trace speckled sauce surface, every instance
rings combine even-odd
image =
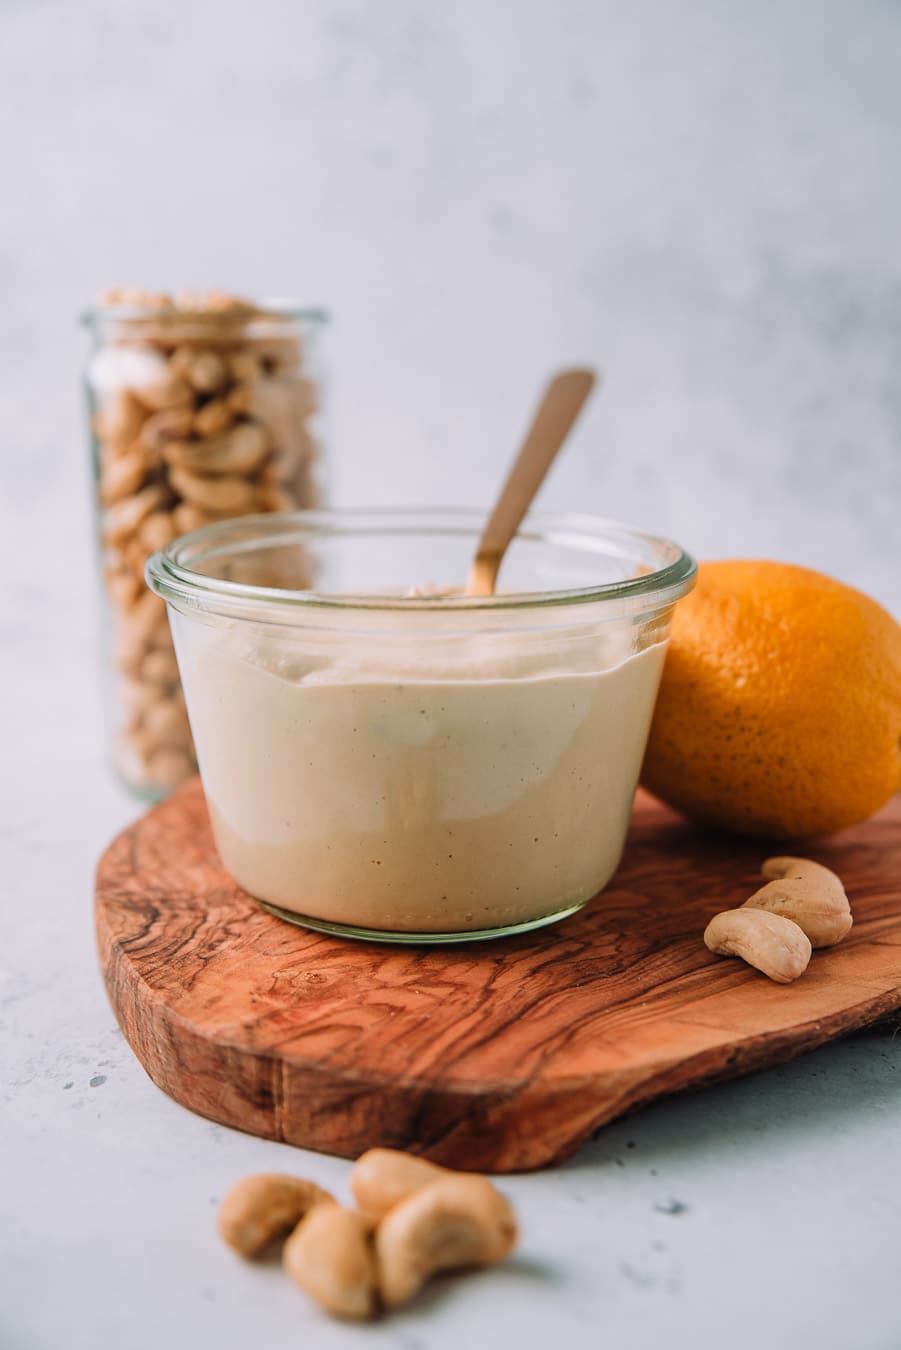
[[[294,289],[334,307],[334,498],[344,503],[488,501],[546,371],[571,359],[598,361],[608,376],[547,485],[543,506],[603,512],[676,537],[699,556],[767,555],[831,570],[901,612],[899,337],[901,242],[899,10],[876,0],[763,0],[757,6],[538,0],[528,5],[392,5],[276,0],[262,10],[208,0],[182,5],[47,2],[0,11],[0,113],[4,206],[1,218],[0,530],[15,577],[0,592],[4,726],[0,827],[4,887],[0,916],[0,1328],[1,1350],[245,1350],[245,1346],[441,1350],[547,1347],[692,1350],[895,1350],[901,1342],[899,1296],[901,1037],[865,1035],[755,1077],[661,1104],[610,1128],[562,1169],[503,1182],[522,1216],[522,1248],[502,1270],[438,1286],[404,1315],[361,1332],[325,1322],[274,1267],[244,1268],[217,1242],[214,1205],[234,1178],[258,1168],[295,1168],[341,1190],[349,1164],[233,1133],[183,1111],[150,1084],[117,1031],[97,970],[91,918],[92,870],[98,854],[139,809],[114,786],[103,758],[86,463],[76,371],[85,352],[73,312],[110,283],[222,285],[256,294]]]

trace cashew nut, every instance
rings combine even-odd
[[[140,402],[129,390],[122,390],[115,395],[96,417],[94,429],[100,441],[116,449],[125,449],[133,442],[140,430],[146,414]]]
[[[852,928],[853,920],[848,899],[841,881],[835,873],[815,861],[792,857],[774,857],[765,861],[762,867],[762,876],[772,879],[746,901],[744,907],[763,910],[793,920],[804,931],[814,948],[833,946],[842,940]]]
[[[179,674],[174,651],[160,651],[150,650],[142,662],[140,672],[142,680],[152,686],[165,686],[177,684]]]
[[[201,527],[211,522],[215,517],[186,502],[182,502],[175,507],[172,514],[178,533],[182,534]]]
[[[101,502],[106,506],[110,506],[137,492],[143,482],[146,471],[143,455],[138,447],[117,458],[106,459],[101,470],[99,489]]]
[[[189,470],[201,474],[217,475],[230,474],[251,474],[268,452],[269,444],[265,430],[257,423],[245,422],[237,424],[221,435],[196,442],[176,442],[164,454],[173,470],[172,479],[175,483],[175,471]]]
[[[117,607],[126,611],[132,608],[136,602],[144,592],[143,581],[132,572],[116,569],[108,572],[106,578],[107,588]]]
[[[177,407],[191,402],[192,396],[190,386],[175,372],[168,372],[152,383],[144,383],[135,390],[136,395],[145,406],[156,411]]]
[[[253,485],[248,483],[244,478],[230,476],[215,478],[206,477],[180,466],[171,468],[169,477],[172,487],[188,502],[202,510],[217,513],[237,512],[252,506],[254,495]]]
[[[359,1321],[368,1320],[376,1314],[378,1303],[378,1285],[376,1264],[367,1224],[361,1216],[334,1203],[321,1203],[313,1207],[287,1240],[282,1254],[285,1271],[320,1306],[334,1316]]]
[[[705,945],[715,954],[737,956],[776,982],[789,983],[805,972],[811,956],[811,942],[798,924],[789,919],[763,909],[741,907],[719,913],[708,924],[704,934]]]
[[[149,555],[163,548],[177,536],[177,529],[172,514],[165,511],[156,511],[147,517],[140,528],[139,537],[142,548]]]
[[[146,758],[144,769],[148,782],[154,786],[170,789],[176,786],[197,770],[191,751],[165,746],[155,750],[144,749]]]
[[[398,1307],[408,1302],[432,1275],[445,1270],[493,1265],[508,1255],[515,1243],[517,1234],[515,1217],[509,1203],[486,1178],[471,1175],[449,1175],[420,1188],[389,1211],[375,1232],[375,1244],[381,1294],[386,1307]]]
[[[423,1187],[443,1177],[457,1174],[419,1157],[399,1151],[385,1148],[373,1148],[361,1155],[356,1162],[350,1174],[350,1188],[360,1210],[374,1221],[379,1220],[401,1201]]]
[[[141,444],[147,449],[153,452],[159,452],[168,443],[190,434],[193,423],[193,413],[190,406],[177,406],[164,408],[152,414],[143,425],[140,435]]]
[[[194,389],[206,394],[218,392],[227,382],[229,375],[228,367],[225,361],[219,354],[209,351],[202,351],[191,355],[185,363],[185,372],[188,380]]]
[[[310,410],[305,406],[306,390],[300,381],[292,378],[267,377],[256,382],[253,391],[252,414],[267,427],[273,442],[278,445],[292,445]]]
[[[139,680],[125,678],[120,685],[120,694],[122,703],[129,713],[130,717],[130,724],[137,725],[145,712],[155,702],[159,695],[158,689]]]
[[[217,435],[225,430],[232,424],[234,417],[232,410],[225,398],[215,398],[203,405],[194,415],[193,426],[194,433],[204,438]]]
[[[226,403],[235,417],[249,413],[253,405],[254,395],[254,388],[252,384],[244,383],[239,383],[234,385],[226,396]]]
[[[134,495],[118,502],[107,512],[104,524],[104,541],[111,546],[121,546],[138,528],[149,514],[160,506],[163,500],[163,494],[158,485],[150,485]]]
[[[296,475],[300,461],[294,449],[280,449],[273,452],[263,466],[258,475],[258,480],[260,484],[268,486],[281,486],[291,481]]]
[[[146,651],[159,631],[169,629],[165,603],[152,593],[144,590],[130,610],[120,614],[117,637],[117,653],[121,669],[127,674],[136,674]]]
[[[190,749],[191,743],[191,734],[186,710],[173,698],[163,695],[145,709],[143,720],[143,726],[154,745]]]
[[[286,512],[294,510],[296,506],[296,499],[294,494],[282,488],[269,485],[260,486],[257,497],[257,504],[260,509],[266,512]]]
[[[229,357],[230,377],[237,383],[248,381],[255,381],[261,375],[261,363],[256,351],[252,349],[238,350]]]
[[[230,1190],[221,1203],[218,1219],[219,1232],[224,1241],[241,1255],[250,1258],[257,1256],[276,1238],[291,1230],[315,1204],[334,1201],[330,1194],[311,1181],[283,1174],[264,1174],[246,1176]]]

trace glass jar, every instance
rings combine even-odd
[[[115,767],[127,785],[149,799],[161,797],[196,770],[192,740],[164,605],[145,587],[144,568],[147,558],[181,534],[220,519],[321,505],[322,455],[319,424],[322,387],[318,342],[326,314],[280,302],[249,303],[221,294],[172,298],[124,290],[82,316],[94,340],[86,371],[97,523],[106,604],[104,618],[108,698]]]
[[[282,917],[321,931],[378,940],[439,942],[500,936],[542,926],[575,912],[606,884],[619,862],[657,691],[674,603],[694,584],[695,564],[677,545],[610,522],[582,516],[529,517],[502,565],[500,594],[474,600],[451,592],[466,575],[484,519],[477,512],[433,511],[311,512],[210,525],[162,549],[148,563],[148,583],[167,604],[213,830],[223,864],[239,884]]]

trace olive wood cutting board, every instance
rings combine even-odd
[[[759,885],[758,866],[777,846],[704,834],[639,792],[624,860],[611,885],[580,913],[551,928],[509,939],[438,948],[390,946],[330,938],[286,923],[263,910],[228,878],[216,856],[200,785],[196,779],[120,834],[100,861],[95,888],[99,957],[113,1009],[133,1050],[153,1081],[177,1101],[206,1117],[255,1134],[349,1158],[376,1144],[407,1148],[445,1164],[494,1172],[535,1169],[564,1159],[604,1123],[660,1096],[784,1061],[901,1008],[901,797],[869,823],[792,850],[820,860],[842,875],[852,902],[856,925],[841,946],[815,954],[806,975],[793,985],[777,986],[737,960],[713,957],[700,940],[706,922],[716,911],[739,904]]]

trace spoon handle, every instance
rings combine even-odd
[[[559,373],[548,384],[526,437],[480,539],[464,592],[467,596],[488,596],[493,594],[498,572],[506,550],[595,383],[595,373],[587,369],[573,369]]]

